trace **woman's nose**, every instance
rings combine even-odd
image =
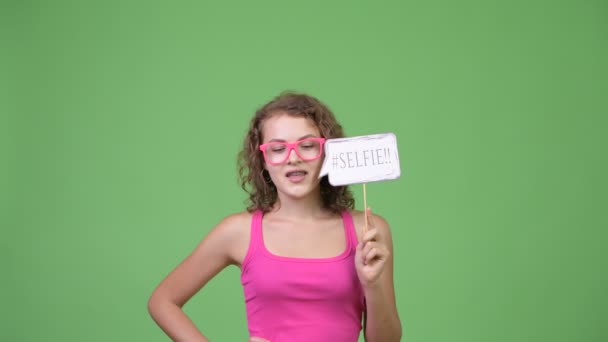
[[[289,153],[288,158],[288,162],[292,164],[297,162],[301,161],[301,160],[294,147],[287,152]]]

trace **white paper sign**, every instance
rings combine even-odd
[[[393,133],[379,134],[337,139],[330,139],[325,142],[325,157],[319,177],[329,174],[329,183],[335,186],[396,179],[401,176],[396,137]]]

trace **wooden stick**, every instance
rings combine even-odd
[[[364,204],[364,208],[365,224],[363,234],[365,234],[368,230],[368,224],[367,209],[366,190],[366,183],[363,183],[363,190]]]

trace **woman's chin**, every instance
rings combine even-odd
[[[308,184],[300,184],[302,183],[296,185],[292,184],[288,185],[279,191],[284,197],[295,200],[300,200],[305,199],[312,196],[315,196],[317,193],[312,185]]]

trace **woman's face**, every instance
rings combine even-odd
[[[291,150],[283,145],[272,144],[266,148],[266,157],[272,159],[274,163],[269,163],[267,158],[264,166],[276,187],[279,194],[297,199],[311,195],[318,190],[320,181],[318,177],[323,160],[323,155],[314,160],[305,160],[300,155],[308,159],[313,157],[317,148],[322,148],[312,139],[301,143],[298,148],[300,156],[295,150]],[[262,144],[279,142],[293,143],[308,138],[321,138],[320,131],[313,121],[305,117],[293,116],[283,113],[277,113],[262,122]]]

